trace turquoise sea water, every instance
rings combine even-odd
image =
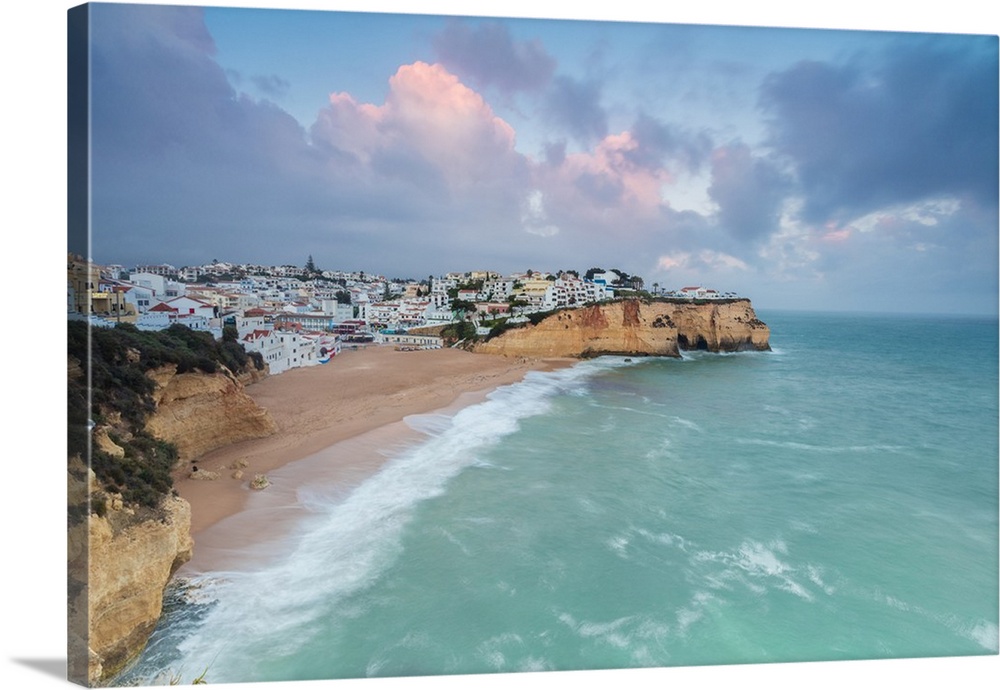
[[[773,352],[724,355],[688,352],[682,360],[601,358],[555,372],[535,373],[452,416],[424,415],[407,420],[428,439],[397,454],[382,470],[351,491],[317,482],[297,492],[309,514],[267,559],[248,558],[246,567],[180,581],[169,593],[166,613],[145,654],[116,684],[164,682],[172,674],[223,682],[988,654],[998,652],[998,320],[992,319],[761,312],[771,329]]]

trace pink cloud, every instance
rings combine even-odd
[[[321,111],[312,130],[313,140],[353,156],[360,163],[368,165],[380,157],[407,160],[415,156],[434,168],[453,185],[462,186],[513,173],[523,161],[514,151],[515,133],[511,126],[495,114],[483,98],[440,65],[417,62],[399,68],[389,81],[389,89],[384,105],[360,104],[348,93],[331,94],[329,106]]]
[[[822,241],[830,243],[842,243],[847,241],[852,235],[852,230],[849,228],[841,228],[837,229],[831,225],[827,225],[828,229],[820,238]]]
[[[749,270],[748,265],[742,260],[732,255],[708,249],[704,249],[694,254],[687,252],[677,252],[660,256],[656,267],[665,270],[678,269],[717,270]]]
[[[662,207],[661,188],[672,179],[665,169],[638,165],[630,154],[639,148],[639,143],[629,131],[609,135],[599,142],[593,151],[567,154],[559,166],[539,169],[540,182],[550,190],[550,197],[556,199],[562,208],[575,214],[581,213],[606,217],[608,213],[620,212],[638,218],[650,218],[659,213]]]

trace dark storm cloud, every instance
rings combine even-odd
[[[94,135],[105,145],[145,147],[154,153],[174,144],[191,143],[204,128],[203,123],[216,123],[223,118],[235,95],[223,72],[212,59],[214,44],[204,27],[201,11],[195,8],[97,6],[93,6],[92,97]]]
[[[575,186],[594,204],[598,206],[612,206],[618,203],[621,199],[624,187],[622,181],[607,174],[599,173],[581,173],[575,180]]]
[[[92,158],[93,254],[96,260],[126,263],[164,261],[180,265],[201,263],[213,256],[270,263],[297,262],[310,252],[321,264],[348,267],[427,264],[427,270],[453,270],[442,247],[460,247],[473,226],[482,252],[503,248],[503,234],[485,232],[492,227],[509,227],[517,224],[517,202],[523,193],[523,161],[513,150],[513,131],[493,114],[486,103],[442,68],[410,64],[390,81],[391,104],[376,107],[355,102],[346,93],[328,108],[340,107],[342,117],[313,130],[312,139],[293,117],[274,104],[238,94],[217,62],[199,9],[98,4],[93,11]]]
[[[723,229],[735,238],[747,240],[764,237],[777,229],[782,203],[789,188],[789,181],[776,167],[765,159],[754,156],[748,146],[741,144],[734,144],[717,149],[712,156],[712,181],[708,190],[710,197],[719,205],[718,220]]]
[[[251,80],[260,92],[271,98],[279,98],[287,94],[291,83],[277,75],[271,75],[260,75],[252,77]]]
[[[493,86],[504,92],[531,91],[543,89],[550,82],[557,63],[538,41],[515,42],[506,26],[497,22],[482,24],[474,28],[458,20],[449,23],[442,33],[434,39],[433,46],[441,62],[452,71],[483,88]]]
[[[676,167],[691,173],[697,173],[709,159],[713,146],[711,139],[705,132],[692,132],[674,125],[665,124],[653,117],[644,114],[639,116],[631,129],[632,133],[639,146],[628,154],[628,158],[635,164],[649,168],[661,167],[666,163],[667,167]]]
[[[589,144],[604,137],[608,132],[608,121],[607,114],[601,104],[601,87],[597,81],[580,81],[564,75],[555,78],[546,96],[544,110],[548,119],[559,127],[564,129],[582,143]]]
[[[804,216],[811,222],[860,215],[884,205],[909,202],[939,193],[967,197],[985,205],[997,204],[998,57],[996,36],[907,36],[897,39],[876,61],[858,59],[843,65],[806,61],[766,79],[761,90],[761,104],[769,117],[770,143],[793,162],[805,195]]]
[[[274,105],[238,96],[213,57],[214,48],[198,8],[113,5],[97,5],[93,7],[92,52],[93,67],[92,100],[93,242],[96,256],[124,261],[161,260],[184,263],[204,262],[207,255],[253,255],[263,261],[264,246],[305,226],[304,217],[321,218],[339,208],[352,206],[352,195],[322,181],[326,158],[309,146],[296,120]]]
[[[557,167],[564,163],[566,156],[566,141],[547,143],[545,149],[545,160],[547,164]]]

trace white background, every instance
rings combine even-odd
[[[65,687],[65,352],[62,312],[65,296],[61,280],[66,247],[65,163],[66,11],[77,3],[54,0],[15,0],[6,4],[0,22],[2,59],[2,200],[4,251],[3,274],[4,318],[0,332],[0,399],[4,445],[0,449],[3,572],[0,667],[0,687],[13,689]],[[693,0],[683,4],[625,0],[573,3],[572,10],[551,0],[458,2],[421,0],[414,2],[315,0],[214,1],[213,5],[539,17],[998,34],[997,11],[988,0],[954,0],[931,3],[843,0],[816,8],[812,2]],[[213,686],[257,690],[463,688],[594,688],[615,685],[639,688],[751,687],[783,688],[886,687],[935,688],[1000,687],[1000,656],[954,659],[825,663],[405,679],[303,682]],[[198,4],[178,0],[171,4]]]

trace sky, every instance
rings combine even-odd
[[[91,257],[99,263],[196,265],[213,261],[303,265],[310,255],[319,267],[418,279],[451,271],[617,268],[666,289],[698,284],[748,296],[760,307],[811,310],[998,313],[998,37],[885,30],[826,30],[585,19],[505,18],[495,10],[487,17],[221,7],[91,5]]]

